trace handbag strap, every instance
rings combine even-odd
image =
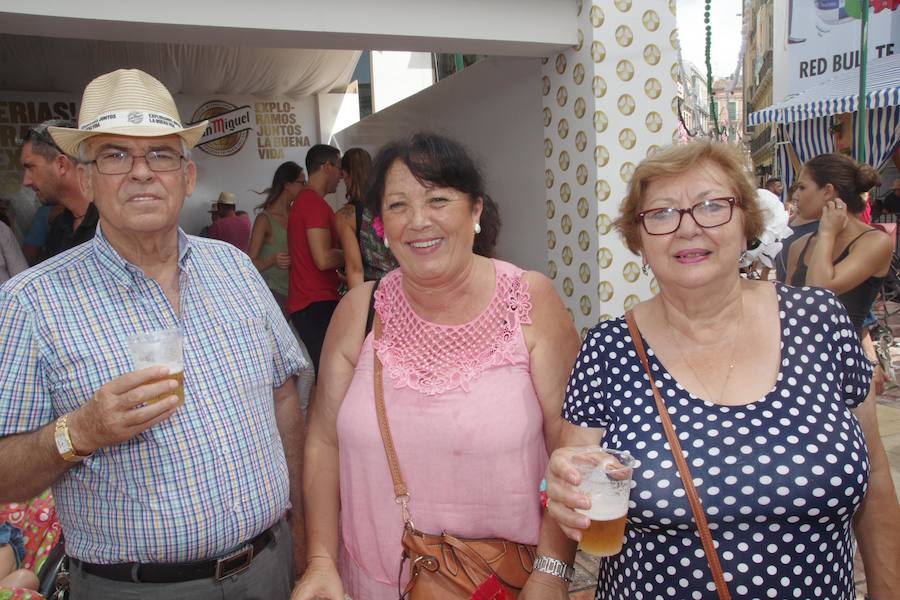
[[[408,506],[410,495],[402,476],[387,417],[383,388],[383,367],[373,343],[374,367],[374,390],[376,413],[384,447],[393,483],[396,502],[401,506],[404,522],[408,526],[414,527],[410,515]],[[374,341],[381,339],[382,327],[380,317],[376,311],[374,315]]]
[[[679,440],[675,432],[663,399],[659,392],[652,374],[643,344],[640,332],[636,324],[632,311],[627,311],[625,317],[636,351],[648,377],[651,388],[665,433],[680,474],[687,497],[689,501],[720,600],[732,600],[728,589],[702,504],[695,488],[689,468],[683,454]]]

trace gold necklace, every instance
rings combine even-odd
[[[735,365],[735,356],[736,352],[738,335],[740,330],[740,326],[744,312],[743,293],[741,299],[739,315],[735,325],[727,373],[716,400],[692,364],[686,357],[680,345],[675,341],[672,331],[676,328],[672,327],[664,307],[663,309],[667,325],[667,332],[671,342],[676,348],[682,361],[687,365],[703,388],[710,402],[720,404],[728,385],[733,370]]]

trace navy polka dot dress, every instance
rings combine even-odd
[[[859,424],[849,410],[865,400],[872,372],[845,311],[831,292],[810,288],[794,288],[777,284],[781,325],[781,367],[775,386],[763,398],[744,406],[720,406],[695,397],[670,376],[645,341],[651,368],[677,433],[706,513],[733,599],[790,598],[844,600],[855,599],[852,563],[854,548],[850,521],[865,494],[868,476],[867,450]],[[659,418],[647,377],[636,353],[623,317],[596,325],[586,338],[568,384],[562,416],[576,425],[606,428],[603,444],[632,452],[641,462],[632,491],[623,552],[601,560],[596,599],[716,599],[715,587],[682,483]]]

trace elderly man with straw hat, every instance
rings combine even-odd
[[[301,454],[304,426],[294,380],[307,365],[277,305],[248,257],[229,244],[185,235],[178,225],[179,212],[195,186],[196,168],[189,154],[204,132],[206,122],[183,127],[171,95],[159,81],[139,70],[120,70],[95,78],[85,89],[77,129],[50,128],[54,140],[67,154],[79,157],[79,184],[99,210],[99,224],[95,238],[9,280],[0,292],[0,457],[0,502],[29,498],[52,484],[71,562],[72,596],[100,600],[117,598],[289,598],[293,570],[302,569]],[[175,368],[161,365],[138,369],[126,342],[131,335],[169,329],[179,330],[183,346],[183,400],[176,395]]]

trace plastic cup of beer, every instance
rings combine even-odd
[[[172,328],[131,335],[126,340],[131,353],[135,371],[156,366],[166,366],[170,372],[156,381],[173,379],[179,384],[175,390],[166,392],[148,401],[147,404],[152,404],[174,394],[178,396],[180,405],[184,404],[183,363],[183,347],[181,331],[177,328]]]
[[[577,491],[591,498],[591,509],[575,509],[592,520],[588,529],[582,531],[582,538],[578,548],[588,553],[597,556],[612,556],[620,552],[624,541],[624,533],[633,473],[639,462],[627,452],[597,447],[584,449],[573,455],[572,460],[582,479]]]

